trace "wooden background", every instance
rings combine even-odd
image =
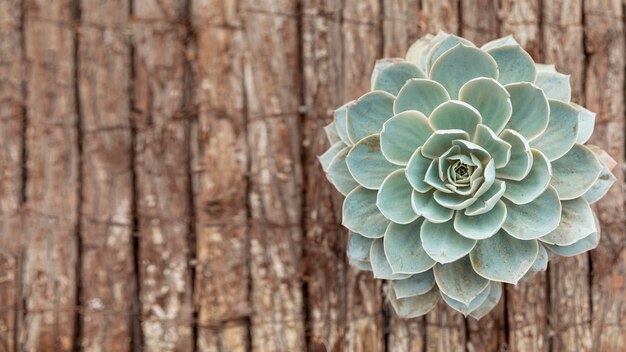
[[[624,351],[626,344],[626,248],[624,196],[624,4],[617,0],[43,0],[0,0],[0,351],[8,351],[422,351]],[[479,44],[512,32],[538,62],[554,62],[559,70],[572,75],[573,99],[598,113],[594,142],[606,149],[618,160],[618,183],[598,206],[604,233],[599,248],[588,255],[561,260],[529,282],[507,287],[505,297],[494,311],[478,323],[442,306],[424,318],[402,321],[385,305],[384,285],[346,265],[346,232],[339,226],[341,199],[326,181],[316,159],[328,146],[321,127],[329,121],[333,109],[367,91],[375,58],[401,55],[418,36],[440,30],[461,34]]]

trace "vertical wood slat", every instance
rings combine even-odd
[[[302,6],[302,46],[304,103],[306,112],[303,128],[305,155],[304,164],[306,197],[304,206],[305,212],[304,279],[306,283],[309,350],[323,352],[330,350],[341,350],[344,342],[347,320],[346,302],[347,296],[346,279],[348,267],[345,255],[347,234],[341,226],[341,216],[342,198],[327,181],[317,157],[323,153],[329,146],[323,127],[332,120],[332,111],[342,104],[340,100],[342,44],[341,37],[341,2],[332,0],[323,1],[305,0]]]
[[[24,331],[21,335],[21,349],[28,351],[46,350],[67,351],[72,350],[75,329],[76,297],[77,226],[79,177],[79,154],[75,90],[74,33],[73,27],[74,13],[72,0],[46,1],[27,1],[25,8],[25,34],[27,67],[26,88],[27,123],[26,138],[26,185],[25,250],[23,296],[25,302]]]
[[[242,24],[238,10],[239,1],[202,0],[192,2],[191,15],[195,36],[196,54],[193,62],[197,94],[198,121],[192,135],[193,165],[192,174],[193,178],[197,258],[194,293],[194,303],[198,312],[197,349],[201,351],[246,351],[248,347],[248,316],[250,309],[248,298],[249,272],[248,266],[247,187],[247,152],[245,128],[243,77],[243,47]]]
[[[251,313],[251,347],[253,351],[293,351],[305,349],[304,316],[300,261],[302,252],[302,175],[299,114],[300,100],[300,91],[297,2],[293,0],[277,1],[258,1],[246,0],[241,3],[245,47],[244,72],[248,139],[250,184],[248,198],[251,215],[250,233]]]
[[[465,320],[462,315],[448,307],[443,301],[440,301],[434,311],[431,312],[425,317],[426,325],[425,331],[426,341],[425,351],[429,352],[440,351],[465,351],[467,341]],[[460,27],[458,1],[422,0],[420,12],[420,27],[422,31],[422,35],[429,33],[436,34],[441,30],[451,33],[459,34]]]
[[[382,2],[383,8],[383,21],[382,25],[383,49],[383,57],[404,57],[408,48],[418,37],[419,25],[419,2],[415,0],[404,0],[400,1],[390,0],[385,0]],[[424,318],[422,317],[407,320],[397,316],[390,305],[386,303],[385,307],[388,315],[390,316],[389,321],[387,343],[387,351],[401,352],[404,351],[422,351],[425,343],[424,328]]]
[[[519,282],[516,286],[506,285],[506,302],[508,326],[508,343],[511,351],[548,351],[548,341],[547,316],[548,310],[546,293],[547,277],[546,272],[538,272],[528,281]],[[541,20],[540,16],[541,12],[539,0],[526,0],[522,1],[502,0],[500,12],[502,16],[500,30],[500,36],[512,34],[515,38],[537,62],[543,62],[542,32],[540,26]]]
[[[0,102],[0,153],[0,220],[0,350],[9,352],[17,350],[16,341],[19,334],[17,320],[21,316],[20,307],[19,288],[21,284],[19,276],[21,258],[22,234],[20,230],[20,209],[22,205],[22,191],[23,183],[22,174],[24,134],[23,136],[25,98],[23,93],[24,75],[23,33],[21,29],[22,7],[18,0],[0,2]]]
[[[80,4],[81,24],[78,31],[78,97],[81,109],[82,156],[81,215],[81,264],[80,274],[81,285],[80,348],[86,351],[127,351],[131,350],[132,324],[132,304],[135,292],[133,247],[132,180],[132,148],[130,99],[128,94],[130,86],[130,46],[125,33],[129,18],[129,2],[125,0],[98,2],[82,0]]]
[[[370,90],[370,76],[375,63],[382,53],[382,43],[380,21],[381,9],[379,0],[344,0],[342,12],[342,24],[341,28],[343,52],[341,68],[341,85],[340,94],[342,103],[355,99]],[[385,346],[384,331],[383,302],[381,280],[375,280],[370,272],[365,273],[349,266],[346,279],[347,291],[346,307],[348,320],[344,344],[344,349],[348,351],[383,351]]]
[[[624,142],[625,138],[624,119],[624,15],[622,2],[618,0],[586,0],[584,4],[584,30],[587,58],[585,76],[585,87],[586,107],[597,113],[595,133],[590,143],[600,146],[619,162],[613,171],[618,179],[606,196],[595,205],[601,225],[602,233],[599,247],[591,253],[591,304],[592,308],[591,335],[593,348],[602,351],[622,351],[626,345],[626,256],[626,227],[624,203]]]
[[[470,352],[479,351],[483,352],[492,351],[501,351],[505,349],[507,345],[506,319],[505,310],[506,299],[503,296],[500,301],[489,314],[478,321],[470,317],[466,319],[467,329],[468,334],[467,339],[467,350]],[[488,42],[499,37],[499,31],[498,10],[499,2],[494,0],[481,0],[477,1],[461,1],[461,26],[460,30],[463,37],[473,41],[478,47]]]
[[[191,297],[191,270],[189,264],[190,194],[189,183],[189,125],[188,102],[190,95],[186,90],[186,30],[185,25],[186,1],[134,0],[133,7],[135,22],[133,30],[134,58],[134,76],[133,109],[135,113],[135,154],[136,198],[139,244],[138,248],[140,315],[143,344],[146,351],[158,351],[191,350],[193,346],[193,315]]]
[[[592,350],[590,322],[591,317],[589,277],[588,254],[583,254],[570,258],[559,258],[551,263],[549,268],[550,304],[549,324],[551,331],[551,349],[558,351],[588,351]],[[543,3],[543,31],[546,62],[554,63],[559,71],[571,74],[572,100],[584,104],[583,87],[585,55],[583,45],[582,10],[582,1],[549,1]]]

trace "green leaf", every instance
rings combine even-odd
[[[339,141],[333,145],[325,152],[321,155],[319,157],[320,162],[324,171],[327,171],[329,166],[331,162],[339,152],[341,152],[347,146],[341,141]]]
[[[514,130],[522,135],[525,139],[530,140],[542,134],[548,125],[550,116],[550,109],[548,100],[542,90],[538,87],[531,83],[525,82],[515,83],[506,85],[505,88],[510,95],[512,107],[512,114],[506,128]]]
[[[488,52],[495,60],[498,66],[499,75],[498,79],[502,84],[506,84],[520,82],[535,82],[536,77],[537,75],[534,62],[531,56],[518,44],[514,44],[512,45],[506,45],[488,50]]]
[[[421,151],[422,155],[428,158],[433,159],[437,158],[445,152],[452,146],[452,142],[456,140],[469,140],[469,135],[465,131],[457,129],[453,129],[449,130],[443,130],[435,131],[428,139],[424,144]]]
[[[406,55],[406,60],[413,63],[419,67],[423,72],[426,72],[428,67],[428,54],[432,47],[440,40],[444,39],[438,35],[437,37],[429,33],[423,36],[413,43],[409,48]],[[449,35],[446,32],[445,35]]]
[[[400,167],[389,162],[383,155],[381,151],[380,140],[380,136],[376,134],[364,138],[357,142],[351,149],[346,158],[347,167],[354,178],[359,184],[368,189],[379,189],[387,176],[394,171],[399,169]]]
[[[450,297],[442,293],[441,295],[444,301],[452,308],[457,311],[461,313],[466,317],[467,317],[469,313],[481,306],[485,301],[489,295],[491,285],[487,285],[483,291],[467,305]]]
[[[396,280],[391,282],[392,289],[393,289],[397,298],[405,298],[424,294],[431,290],[435,285],[434,275],[432,270],[428,270],[419,274],[415,274],[408,278],[403,280]]]
[[[432,67],[436,60],[449,50],[453,48],[459,44],[463,44],[469,47],[474,47],[473,43],[465,38],[459,37],[453,34],[450,34],[444,38],[434,45],[429,55],[428,61],[429,67]]]
[[[436,190],[434,194],[435,201],[445,208],[456,210],[462,210],[468,207],[478,200],[478,199],[455,193],[446,193]]]
[[[335,121],[334,121],[324,127],[324,130],[328,140],[331,145],[333,145],[341,141],[341,139],[338,133],[336,123]]]
[[[370,251],[370,262],[372,269],[374,278],[380,279],[393,280],[406,279],[411,275],[407,274],[393,273],[392,269],[386,257],[384,250],[383,239],[379,238],[373,241]]]
[[[480,124],[477,129],[474,137],[473,142],[485,149],[494,160],[496,168],[502,168],[509,162],[511,154],[511,145],[500,138],[490,129],[484,125]]]
[[[350,147],[346,147],[339,151],[331,161],[326,170],[326,175],[329,180],[337,189],[341,194],[346,195],[358,186],[358,183],[355,181],[347,167],[346,160]]]
[[[569,104],[554,100],[550,100],[550,121],[545,131],[535,139],[530,142],[531,146],[543,152],[551,161],[559,158],[568,152],[576,142],[578,131],[578,121],[579,111]]]
[[[347,114],[348,106],[354,104],[354,100],[345,104],[336,110],[334,111],[334,115],[336,126],[337,132],[340,138],[345,144],[349,146],[353,143],[348,136],[347,129]]]
[[[439,299],[439,289],[435,286],[425,294],[403,298],[396,298],[394,289],[389,291],[389,300],[395,311],[401,318],[415,318],[426,314],[435,307]]]
[[[598,232],[595,221],[592,209],[583,197],[561,202],[562,208],[561,222],[557,228],[545,236],[538,239],[542,242],[562,246],[568,246],[589,235],[594,232]]]
[[[376,205],[377,192],[359,186],[349,193],[345,199],[343,205],[343,225],[350,230],[369,238],[378,238],[383,236],[390,221],[385,218]]]
[[[533,161],[533,157],[528,143],[524,137],[515,131],[507,129],[499,136],[512,147],[509,161],[504,167],[497,169],[496,174],[497,178],[504,178],[510,180],[519,181],[523,179],[527,176],[531,169]]]
[[[492,49],[504,46],[519,44],[517,42],[512,35],[507,35],[507,36],[496,39],[489,42],[488,42],[481,47],[482,50],[487,51],[491,50]]]
[[[553,176],[551,180],[551,184],[557,190],[560,199],[565,200],[573,199],[581,196],[587,192],[594,184],[601,174],[603,167],[590,149],[585,146],[576,144],[562,157],[552,162],[552,166]]]
[[[490,288],[489,295],[481,305],[470,313],[470,316],[478,320],[479,320],[490,312],[498,303],[502,295],[502,285],[500,282],[490,281]]]
[[[453,100],[441,104],[432,112],[428,119],[430,121],[430,125],[436,130],[444,130],[459,129],[467,132],[469,136],[473,136],[478,124],[481,124],[481,117],[479,112],[475,108],[468,104],[461,101]]]
[[[409,224],[405,225],[390,223],[384,237],[384,247],[387,258],[394,273],[415,274],[421,273],[429,270],[435,265],[435,261],[431,259],[422,247],[420,231],[423,219],[419,219]]]
[[[506,189],[506,183],[500,180],[496,179],[493,184],[485,193],[478,197],[478,200],[464,210],[465,215],[471,216],[475,216],[486,213],[492,210],[496,205],[499,200],[500,200]]]
[[[465,237],[476,240],[480,240],[488,238],[492,236],[499,231],[507,216],[507,209],[505,205],[502,201],[498,201],[493,209],[488,212],[474,216],[465,215],[463,212],[457,211],[454,222],[454,227],[456,231]]]
[[[541,71],[537,73],[537,77],[535,84],[542,89],[548,98],[558,100],[565,102],[569,102],[571,100],[571,96],[570,75],[566,75],[558,72]]]
[[[528,271],[522,278],[523,281],[528,280],[534,276],[537,272],[544,271],[547,269],[549,258],[548,254],[544,246],[539,242],[538,249],[538,253],[537,257]]]
[[[414,211],[422,216],[431,222],[438,223],[444,222],[452,219],[454,213],[452,209],[445,208],[440,205],[434,200],[433,191],[431,191],[424,193],[414,190],[412,196],[412,204]]]
[[[372,90],[379,90],[387,92],[394,95],[397,95],[399,91],[409,79],[418,78],[426,78],[426,76],[417,66],[412,63],[403,61],[402,59],[385,59],[377,61],[372,78]]]
[[[433,130],[430,126],[427,117],[418,111],[405,111],[393,117],[384,123],[380,137],[382,154],[391,162],[398,165],[406,165],[416,150],[423,145],[433,132]]]
[[[439,263],[448,263],[453,262],[467,255],[476,246],[476,241],[467,238],[458,233],[454,228],[453,221],[448,221],[444,223],[434,223],[427,220],[422,224],[421,231],[421,239],[423,248],[430,257]]]
[[[468,256],[451,263],[445,264],[437,264],[434,268],[434,274],[436,282],[441,292],[447,296],[460,302],[467,305],[481,293],[489,284],[488,280],[478,275],[473,269]]]
[[[546,156],[537,149],[531,149],[533,160],[532,166],[528,175],[520,181],[507,181],[507,188],[503,196],[515,204],[525,204],[530,202],[543,193],[550,183],[552,172],[550,163]]]
[[[349,230],[349,236],[347,248],[347,257],[353,260],[364,261],[369,261],[370,249],[374,239],[367,238]]]
[[[370,135],[380,133],[384,122],[393,116],[393,106],[395,97],[387,92],[379,91],[373,91],[362,96],[353,104],[347,107],[347,133],[352,142],[358,141]]]
[[[600,239],[600,231],[593,233],[582,239],[578,241],[573,244],[566,246],[561,246],[546,244],[543,245],[552,252],[561,256],[569,257],[578,255],[584,253],[597,247]]]
[[[376,204],[385,217],[398,224],[407,224],[417,219],[418,215],[413,211],[411,203],[413,188],[409,183],[405,175],[405,170],[398,170],[391,173],[384,181],[379,191]]]
[[[573,103],[569,104],[579,111],[578,128],[576,143],[581,144],[587,143],[587,142],[591,137],[593,133],[595,122],[596,114],[581,106]]]
[[[505,201],[508,212],[507,217],[502,227],[507,233],[516,238],[523,240],[532,240],[544,236],[557,228],[559,224],[561,216],[561,204],[557,192],[553,187],[549,186],[541,195],[531,202],[523,205],[518,205]]]
[[[459,93],[459,99],[473,106],[480,112],[482,119],[482,123],[498,135],[502,131],[510,119],[512,112],[512,107],[509,93],[499,82],[492,78],[479,77],[469,81],[462,86]]]
[[[441,104],[450,99],[449,95],[443,86],[437,82],[426,79],[412,79],[405,84],[399,92],[394,104],[394,112],[397,114],[406,111],[413,110],[421,112],[426,116],[429,116],[434,109]]]
[[[423,193],[429,191],[432,187],[425,182],[426,173],[430,166],[432,162],[432,160],[424,157],[421,153],[422,148],[420,146],[415,152],[412,156],[407,165],[406,170],[406,175],[409,182],[415,190],[417,190]]]

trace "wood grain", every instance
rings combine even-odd
[[[0,169],[0,238],[0,350],[9,352],[17,350],[17,342],[19,335],[18,322],[21,318],[20,279],[23,239],[21,229],[21,209],[23,202],[23,167],[25,100],[24,88],[25,70],[22,24],[22,9],[20,1],[0,1]]]
[[[197,349],[201,351],[246,351],[248,347],[249,288],[247,203],[247,153],[243,80],[243,31],[237,1],[227,2],[206,0],[192,2],[191,14],[196,50],[193,60],[198,116],[191,139],[193,155],[192,166],[197,256],[194,292],[194,304],[198,313]]]
[[[590,254],[591,258],[591,336],[593,348],[600,351],[617,351],[626,349],[626,296],[624,292],[626,279],[626,212],[624,208],[624,93],[624,36],[623,7],[620,1],[610,0],[584,1],[584,19],[585,48],[587,56],[585,75],[585,94],[587,107],[597,113],[595,134],[590,143],[598,145],[607,151],[618,163],[614,170],[618,180],[606,196],[596,204],[602,231],[602,237],[598,248]]]
[[[134,59],[134,82],[133,101],[135,137],[134,171],[136,175],[136,196],[138,235],[139,294],[141,306],[141,319],[142,341],[145,351],[168,351],[191,350],[193,345],[193,317],[190,257],[190,224],[191,220],[189,138],[189,112],[190,95],[186,86],[189,82],[186,54],[186,3],[182,1],[136,0],[133,5],[135,23],[133,29]]]
[[[75,88],[75,32],[72,24],[74,13],[71,1],[28,1],[24,9],[25,21],[24,25],[26,66],[26,158],[25,239],[22,297],[25,301],[24,322],[25,331],[20,334],[20,349],[28,351],[52,350],[59,351],[71,351],[74,347],[77,281],[76,275],[77,255],[77,234],[79,191],[79,145]]]

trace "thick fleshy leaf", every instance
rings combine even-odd
[[[506,45],[488,50],[488,52],[495,60],[498,66],[499,75],[497,80],[503,84],[519,82],[535,82],[536,76],[537,75],[534,62],[531,56],[518,44],[514,44],[512,45]]]
[[[429,117],[430,125],[436,130],[444,130],[459,129],[467,132],[469,136],[473,136],[478,124],[480,124],[482,120],[479,112],[472,106],[464,102],[456,100],[451,100],[440,105],[433,111]]]
[[[485,164],[492,158],[489,154],[485,149],[478,145],[467,140],[456,140],[451,144],[458,145],[461,149],[461,153],[468,155],[474,154],[472,155],[477,156],[481,163]]]
[[[488,192],[488,191],[495,182],[495,176],[496,174],[495,163],[493,159],[487,163],[483,172],[483,178],[482,183],[474,195],[475,198],[477,198]]]
[[[507,216],[507,209],[505,205],[502,201],[498,201],[493,209],[486,213],[474,216],[469,216],[460,211],[456,212],[454,223],[454,227],[458,233],[470,239],[479,240],[489,238],[499,231]]]
[[[520,240],[509,235],[504,231],[501,230],[495,235],[487,239],[479,241],[474,249],[470,254],[472,266],[476,273],[485,278],[491,280],[516,284],[530,268],[534,262],[538,254],[538,244],[536,240]]]
[[[338,133],[336,123],[335,121],[334,121],[324,127],[324,130],[328,140],[331,145],[333,145],[340,141],[341,141],[341,139]]]
[[[390,174],[384,181],[378,193],[377,203],[376,204],[385,217],[398,224],[408,224],[419,217],[412,208],[411,200],[413,189],[409,183],[405,175],[405,170],[397,170]]]
[[[424,272],[430,269],[435,265],[435,261],[426,253],[422,246],[420,233],[423,219],[419,219],[409,224],[405,225],[394,223],[390,223],[384,237],[384,249],[388,260],[394,273],[416,274]]]
[[[429,185],[437,189],[437,191],[447,193],[452,193],[453,191],[448,188],[446,183],[440,178],[439,173],[439,169],[440,162],[446,162],[439,159],[434,159],[431,163],[426,173],[425,182]]]
[[[493,78],[480,77],[469,81],[461,87],[459,94],[459,99],[473,106],[479,111],[482,118],[482,124],[488,127],[494,132],[498,134],[502,131],[508,122],[512,113],[512,107],[509,94],[505,88]]]
[[[482,124],[477,127],[476,133],[474,137],[473,142],[486,150],[494,160],[496,168],[502,168],[509,162],[511,153],[511,145],[500,138],[490,129]]]
[[[537,62],[536,67],[537,72],[557,72],[554,64],[544,64],[538,63]]]
[[[457,35],[450,34],[434,46],[429,54],[428,63],[430,69],[438,58],[442,56],[445,52],[453,48],[459,44],[463,44],[469,47],[474,47],[474,44],[470,41],[464,38],[456,36]]]
[[[524,137],[515,131],[507,129],[499,136],[511,146],[511,150],[509,162],[504,167],[497,169],[496,174],[498,178],[503,178],[516,181],[520,181],[526,177],[530,171],[532,166],[533,160],[532,154],[530,146]]]
[[[403,298],[396,298],[394,289],[389,291],[389,300],[395,311],[401,318],[415,318],[426,314],[432,310],[436,305],[439,299],[439,289],[435,286],[425,294]]]
[[[542,194],[530,203],[522,205],[518,205],[505,201],[508,212],[507,217],[502,227],[507,233],[516,238],[523,240],[530,240],[539,238],[549,233],[557,228],[559,224],[561,216],[561,204],[557,192],[553,187],[549,186]]]
[[[605,165],[602,169],[598,178],[591,188],[584,193],[584,198],[591,204],[601,199],[610,189],[617,179],[609,170]]]
[[[550,100],[550,121],[545,131],[535,139],[530,142],[531,147],[538,149],[547,156],[550,161],[555,160],[559,158],[569,151],[575,143],[578,133],[578,119],[579,111],[570,105],[556,100]]]
[[[561,246],[546,244],[543,245],[552,252],[565,257],[573,256],[581,254],[593,249],[597,248],[600,238],[600,232],[595,232],[578,241],[573,244],[566,246]]]
[[[462,303],[467,305],[474,299],[489,285],[489,281],[476,273],[473,268],[469,258],[467,256],[454,262],[445,264],[437,264],[434,268],[434,274],[436,282],[439,288],[445,295]]]
[[[533,161],[531,169],[528,175],[520,181],[507,181],[507,188],[504,195],[507,199],[516,204],[525,204],[530,202],[543,193],[550,183],[552,172],[550,163],[546,156],[537,149],[531,149],[533,157]]]
[[[369,238],[378,238],[383,236],[388,226],[389,222],[380,211],[376,205],[377,192],[359,186],[349,193],[345,199],[343,205],[343,216],[342,225],[351,230]]]
[[[417,148],[422,146],[434,131],[430,126],[427,117],[418,111],[405,111],[393,117],[384,123],[380,136],[381,150],[384,156],[391,162],[400,165],[406,165]]]
[[[512,35],[507,35],[507,36],[496,39],[486,43],[480,48],[485,51],[486,51],[503,46],[513,45],[517,44],[517,42]]]
[[[492,210],[500,199],[506,190],[506,183],[500,180],[496,179],[491,187],[483,194],[479,197],[477,201],[464,210],[464,214],[470,216],[475,216],[479,215],[484,214]]]
[[[441,223],[452,219],[454,212],[453,210],[443,207],[434,200],[433,191],[430,191],[426,193],[422,193],[414,190],[412,196],[412,204],[414,211],[433,223]]]
[[[476,309],[481,306],[488,296],[490,291],[491,286],[489,283],[481,293],[468,304],[465,304],[450,297],[442,293],[441,294],[444,301],[452,308],[463,314],[466,317],[472,311]]]
[[[371,265],[369,261],[363,261],[351,259],[349,259],[349,264],[359,270],[364,271],[372,271],[372,269]]]
[[[448,221],[444,223],[435,223],[425,220],[422,225],[421,230],[421,239],[423,248],[430,257],[439,263],[449,263],[457,260],[468,254],[476,246],[476,241],[467,238],[458,233],[454,228],[453,221]]]
[[[512,107],[512,114],[506,128],[514,130],[518,132],[528,140],[532,139],[542,134],[548,125],[550,116],[550,109],[548,100],[542,90],[538,87],[531,83],[525,82],[508,84],[505,87],[510,96]]]
[[[370,135],[380,133],[384,122],[393,116],[393,106],[395,98],[393,95],[382,91],[372,91],[362,96],[353,104],[348,106],[347,113],[347,134],[351,141],[356,142]]]
[[[591,137],[594,129],[595,123],[596,114],[581,106],[577,104],[570,103],[573,107],[579,110],[578,131],[577,136],[576,143],[583,144],[587,142]]]
[[[419,191],[423,193],[428,191],[433,187],[425,182],[426,173],[430,166],[432,162],[432,160],[425,157],[421,154],[421,146],[415,152],[409,161],[406,170],[406,175],[409,182],[413,187],[414,189]]]
[[[591,208],[588,203],[582,196],[578,198],[561,202],[562,206],[562,210],[561,221],[557,229],[538,239],[545,243],[563,246],[571,245],[581,239],[586,237],[592,233],[597,232],[594,216]]]
[[[347,129],[347,112],[348,106],[354,104],[354,100],[345,104],[336,110],[334,111],[334,115],[336,126],[337,132],[341,140],[347,145],[352,145],[352,142],[348,136]]]
[[[497,78],[498,73],[496,61],[486,53],[480,49],[459,44],[441,55],[433,64],[429,74],[431,79],[441,83],[446,89],[452,99],[457,99],[460,88],[467,82],[478,77],[486,77]]]
[[[502,285],[500,282],[490,281],[490,288],[489,295],[481,305],[470,313],[470,316],[478,320],[487,315],[498,303],[502,295]]]
[[[522,278],[522,280],[527,280],[531,278],[538,272],[546,270],[548,265],[549,257],[547,252],[544,246],[539,242],[538,249],[538,254],[530,269],[527,272]]]
[[[350,147],[346,147],[337,153],[330,163],[326,171],[327,179],[336,187],[338,191],[344,195],[346,195],[358,186],[358,183],[355,181],[347,167],[346,160]]]
[[[436,190],[434,193],[434,197],[437,203],[446,208],[456,210],[463,210],[477,201],[477,198],[473,198],[455,193],[446,193]]]
[[[601,164],[590,149],[585,146],[576,144],[562,157],[552,162],[552,166],[553,176],[551,180],[551,184],[557,190],[560,199],[565,200],[573,199],[581,196],[590,189],[599,177],[603,168]]]
[[[423,36],[414,42],[409,48],[406,55],[406,60],[413,63],[419,67],[425,73],[427,69],[428,59],[428,53],[437,41],[435,36],[429,33]]]
[[[324,170],[327,171],[329,167],[331,162],[335,157],[340,152],[345,148],[346,148],[346,145],[340,140],[329,148],[328,150],[321,155],[319,157],[320,162]]]
[[[394,112],[397,114],[404,111],[415,110],[421,112],[426,116],[429,116],[434,109],[442,103],[450,99],[449,95],[443,86],[437,82],[426,79],[412,79],[405,84],[399,92],[394,104]]]
[[[465,131],[457,129],[451,129],[449,130],[443,130],[435,131],[424,144],[422,148],[422,155],[431,159],[434,159],[438,157],[448,150],[452,146],[452,142],[456,140],[469,140],[469,135]]]
[[[396,298],[404,298],[419,295],[425,294],[433,288],[435,284],[434,275],[432,270],[428,270],[422,273],[415,274],[408,278],[403,280],[396,280],[391,283],[392,287],[395,292]]]
[[[394,95],[398,94],[399,90],[403,87],[407,80],[415,78],[426,78],[426,76],[417,66],[410,62],[406,62],[400,59],[385,59],[393,61],[391,63],[381,62],[381,68],[376,75],[372,77],[372,90],[379,90],[387,92]]]
[[[373,239],[362,236],[361,235],[351,231],[349,231],[349,236],[347,248],[347,254],[348,258],[355,260],[362,261],[369,261],[370,249],[373,242]]]
[[[542,89],[548,98],[568,102],[571,100],[571,96],[570,75],[566,75],[561,73],[555,72],[541,71],[537,73],[535,84]]]
[[[409,274],[393,273],[391,266],[390,266],[385,254],[384,249],[383,238],[379,238],[374,240],[370,249],[370,265],[371,263],[374,278],[390,280],[406,279],[410,276]]]
[[[379,189],[384,179],[392,172],[399,169],[401,167],[389,162],[384,156],[381,151],[380,139],[380,135],[374,134],[360,140],[352,147],[346,158],[347,167],[354,178],[359,184],[368,189]]]

